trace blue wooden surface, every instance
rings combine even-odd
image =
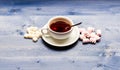
[[[120,1],[116,0],[116,1],[87,1],[59,1],[55,0],[51,1],[42,1],[34,0],[36,1],[31,0],[31,1],[26,0],[22,1],[18,0],[8,1],[10,0],[5,0],[0,2],[0,54],[0,70],[57,70],[55,69],[62,70],[120,70],[120,52],[119,48],[120,44],[120,36],[119,38],[120,30],[120,19],[119,21],[120,15]],[[66,16],[72,19],[74,23],[77,23],[81,21],[84,23],[79,27],[85,27],[92,26],[98,29],[102,30],[102,41],[94,45],[90,44],[84,45],[79,41],[77,42],[75,47],[66,51],[57,51],[47,48],[41,39],[36,43],[35,43],[30,40],[24,39],[23,36],[25,32],[25,29],[30,25],[36,26],[38,27],[42,27],[47,23],[50,18],[57,15],[61,15]]]
[[[100,15],[102,14],[105,15],[103,14],[108,15],[112,14],[117,15],[119,15],[120,11],[118,10],[120,10],[119,5],[120,7],[120,1],[118,0],[111,1],[103,0],[96,1],[94,0],[86,1],[88,0],[84,1],[78,1],[80,0],[71,1],[73,0],[68,1],[70,0],[65,1],[63,0],[59,1],[55,0],[50,1],[46,0],[45,1],[37,0],[33,1],[35,0],[11,0],[13,1],[9,0],[0,0],[0,14],[3,15],[19,14],[21,15],[22,14],[37,15],[97,15],[95,14]]]

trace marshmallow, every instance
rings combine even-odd
[[[90,33],[90,37],[93,38],[96,36],[95,32],[91,32],[93,33]]]
[[[32,39],[34,42],[38,41],[38,38],[37,37],[33,37]]]
[[[83,43],[87,43],[91,42],[92,43],[96,43],[96,41],[99,41],[101,37],[100,38],[101,34],[101,30],[96,30],[95,32],[95,28],[91,27],[88,27],[86,32],[85,28],[80,28],[80,34],[81,32],[80,36],[80,40],[81,39]]]
[[[96,34],[99,36],[101,36],[101,30],[97,29],[99,30],[96,30]]]
[[[82,34],[84,34],[85,38],[86,37],[90,34],[86,31],[83,31]]]
[[[84,43],[89,43],[90,41],[90,40],[86,38],[81,41]]]
[[[36,32],[32,31],[27,31],[28,34],[34,34]]]
[[[24,38],[32,38],[34,36],[31,34],[26,34],[25,33]]]
[[[81,33],[87,30],[84,29],[86,28],[79,28],[80,32]]]
[[[95,31],[95,28],[91,27],[88,27],[87,30],[90,34],[91,33]]]
[[[30,26],[32,27],[27,28],[27,31],[37,31],[39,29],[36,27]]]
[[[99,41],[101,37],[100,38],[97,34],[95,37],[96,41]]]
[[[83,34],[82,35],[81,33],[80,38],[82,40],[86,38]]]
[[[96,38],[90,38],[90,42],[95,43],[96,43]]]
[[[38,38],[42,36],[42,33],[40,31],[36,31],[35,34],[36,37]]]
[[[30,38],[35,42],[42,36],[41,29],[39,29],[36,27],[30,27],[28,28],[27,29],[27,34],[24,35],[24,38]]]

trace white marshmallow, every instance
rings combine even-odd
[[[24,34],[24,38],[28,38],[29,34]]]
[[[24,35],[25,38],[30,38],[35,42],[42,36],[41,29],[36,28],[38,27],[34,27],[30,26],[32,27],[27,28],[27,34]]]
[[[33,37],[32,39],[34,42],[38,41],[38,38],[37,37]]]
[[[31,34],[26,34],[25,33],[24,38],[32,38],[34,36]]]
[[[41,29],[39,29],[38,30],[41,34]]]
[[[35,36],[39,38],[40,36],[41,38],[42,34],[40,31],[36,31],[35,34]]]
[[[30,26],[32,27],[28,27],[27,30],[28,31],[37,31],[39,29],[36,27]]]
[[[32,31],[27,31],[28,34],[34,34],[36,32]]]

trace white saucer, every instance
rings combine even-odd
[[[77,26],[75,26],[74,25],[73,30],[69,38],[64,40],[58,40],[54,39],[51,37],[47,37],[43,35],[42,34],[42,39],[47,43],[54,46],[59,47],[61,47],[68,46],[74,43],[78,40],[79,36],[79,30]],[[48,26],[46,25],[42,28],[46,28]]]

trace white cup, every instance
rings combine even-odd
[[[48,21],[47,26],[48,27],[41,30],[41,31],[43,35],[49,37],[50,36],[54,38],[55,39],[60,39],[60,40],[69,38],[70,35],[73,29],[73,27],[70,27],[70,29],[64,32],[53,31],[55,30],[51,29],[50,25],[51,26],[54,22],[55,23],[59,21],[66,22],[64,23],[71,25],[69,26],[73,25],[73,21],[67,17],[63,16],[56,16],[52,18]],[[48,30],[46,31],[43,30]]]

